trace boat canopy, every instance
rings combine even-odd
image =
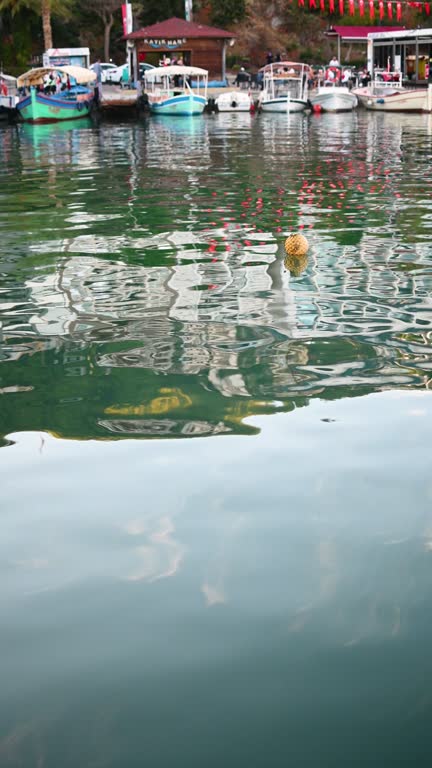
[[[0,81],[2,80],[6,82],[11,84],[15,84],[17,82],[17,78],[14,77],[6,74],[2,72],[0,72]]]
[[[209,74],[207,70],[191,66],[172,65],[168,66],[156,67],[153,69],[147,70],[144,74],[145,80],[151,81],[162,77],[179,76],[200,76],[205,77]]]
[[[294,77],[299,76],[307,71],[311,71],[310,65],[298,62],[284,61],[274,62],[263,67],[258,71],[269,77],[285,76]]]
[[[77,84],[86,84],[95,80],[96,80],[97,74],[91,70],[82,67],[70,65],[71,66],[55,66],[34,68],[19,76],[18,81],[18,87],[37,85],[43,83],[44,77],[54,71],[67,75],[75,80]]]

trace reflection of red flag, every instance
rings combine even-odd
[[[402,7],[401,2],[397,2],[396,7],[396,17],[397,21],[400,21],[402,17]]]
[[[375,16],[374,0],[369,0],[369,11],[370,19],[373,20]]]
[[[355,11],[354,6],[354,0],[349,0],[349,13],[352,17],[353,16]]]
[[[344,0],[339,0],[339,11],[341,15],[344,15]]]
[[[387,2],[387,14],[389,19],[393,19],[392,3],[393,2]]]
[[[359,0],[358,7],[359,5],[359,11],[360,17],[363,17],[364,15],[364,0]]]
[[[384,4],[383,0],[379,0],[379,17],[381,21],[384,17]]]

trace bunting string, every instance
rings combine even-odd
[[[304,0],[298,0],[299,7],[308,8],[311,10],[317,10],[332,14],[336,13],[336,6],[338,12],[342,17],[347,11],[350,16],[354,16],[357,7],[360,17],[364,17],[367,6],[370,21],[374,21],[377,14],[381,22],[387,16],[390,21],[395,19],[400,22],[402,18],[403,2],[399,0],[336,0]],[[405,2],[405,5],[429,16],[431,13],[431,0],[426,1],[422,0],[422,2],[413,1]]]

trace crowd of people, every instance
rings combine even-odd
[[[37,85],[37,90],[46,94],[57,94],[66,90],[70,90],[71,86],[69,75],[62,73],[52,71],[46,74],[43,79],[43,84]]]
[[[347,66],[342,68],[337,57],[333,56],[326,67],[310,67],[308,82],[309,90],[315,87],[320,83],[338,83],[349,88],[359,86],[364,87],[368,85],[371,80],[371,73],[365,68],[358,70],[353,67]],[[262,70],[255,74],[248,72],[243,65],[237,73],[235,78],[232,84],[242,89],[251,88],[261,88],[263,83],[263,77]],[[275,55],[269,50],[265,56],[267,65],[281,63],[283,64],[286,60],[286,54],[276,53]]]

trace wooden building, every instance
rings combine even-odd
[[[157,66],[162,58],[182,57],[184,64],[203,68],[209,70],[209,78],[225,80],[226,72],[226,47],[233,38],[232,32],[174,17],[167,20],[135,31],[126,36],[128,48],[133,50],[135,62],[146,62]]]

